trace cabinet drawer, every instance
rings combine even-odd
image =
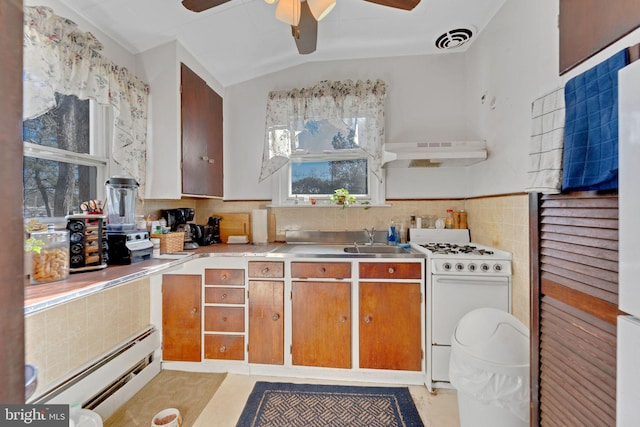
[[[205,285],[244,285],[244,269],[205,269]]]
[[[284,278],[284,262],[271,262],[249,261],[248,266],[249,276],[259,278]]]
[[[234,335],[221,335],[216,334],[212,335],[205,335],[204,340],[204,355],[205,359],[243,360],[244,360],[244,336]]]
[[[244,304],[245,300],[245,295],[244,288],[211,287],[205,287],[205,303],[226,304]]]
[[[351,278],[351,263],[347,262],[291,262],[291,275],[295,278]]]
[[[422,279],[423,267],[421,263],[402,263],[404,262],[377,263],[361,262],[359,265],[359,272],[360,278],[371,279],[369,278],[388,279]]]
[[[205,307],[204,314],[205,315],[204,324],[205,331],[226,332],[244,332],[245,330],[244,307]]]

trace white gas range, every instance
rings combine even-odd
[[[470,242],[469,229],[410,229],[411,247],[426,254],[426,311],[426,385],[431,392],[436,387],[449,388],[449,365],[451,338],[459,320],[467,313],[477,308],[488,307],[496,308],[511,313],[511,253]]]

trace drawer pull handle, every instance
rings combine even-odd
[[[224,345],[220,347],[219,351],[222,353],[226,352],[226,345],[225,347]]]
[[[222,317],[222,321],[225,322],[227,321],[227,317]]]
[[[280,317],[278,313],[274,313],[272,317],[272,320],[275,321],[279,320]]]
[[[368,324],[371,323],[372,319],[372,316],[369,315],[364,318],[364,323]]]
[[[221,299],[226,299],[227,295],[228,294],[224,293],[221,295]]]
[[[206,156],[201,156],[201,159],[205,161],[208,161],[209,160],[208,156],[204,155]]]
[[[197,313],[197,309],[198,308],[194,307],[190,310],[190,314],[195,314]]]
[[[323,267],[322,266],[319,270],[320,274],[324,274],[326,273],[326,269]]]
[[[227,275],[226,274],[222,274],[224,275],[221,275],[220,280],[224,281],[225,280],[227,279]]]
[[[341,322],[339,323],[345,323],[347,320],[347,316],[343,316],[345,315],[341,316],[339,321]]]
[[[389,274],[394,274],[395,272],[395,267],[389,267],[388,270]]]
[[[269,272],[269,268],[267,267],[266,267],[262,269],[262,274],[267,274]]]

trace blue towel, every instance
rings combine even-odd
[[[618,188],[618,84],[617,71],[629,63],[628,49],[624,49],[601,63],[568,81],[565,87],[565,97],[566,113],[563,160],[563,177],[562,190],[602,190]]]

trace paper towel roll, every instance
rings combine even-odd
[[[267,213],[267,209],[254,209],[251,216],[252,226],[252,244],[268,244],[268,234]]]

